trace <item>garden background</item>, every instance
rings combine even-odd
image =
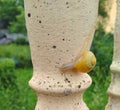
[[[23,0],[0,0],[0,110],[34,110],[37,98],[35,94],[32,89],[28,86],[28,81],[31,79],[33,70],[32,67],[29,45],[27,34],[25,26],[24,9],[24,4]],[[108,100],[107,88],[108,88],[110,83],[111,77],[109,68],[112,61],[113,47],[113,34],[109,32],[110,33],[106,32],[104,27],[102,20],[98,21],[97,29],[96,29],[91,49],[95,54],[97,58],[97,64],[95,67],[89,74],[91,76],[93,81],[91,86],[88,88],[84,94],[84,100],[87,104],[90,109],[91,110],[104,110]],[[106,0],[99,0],[99,17],[103,20],[109,18],[108,12],[106,10]]]

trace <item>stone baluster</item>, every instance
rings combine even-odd
[[[120,110],[120,0],[117,0],[117,7],[116,20],[114,34],[114,48],[113,61],[110,67],[112,77],[110,87],[108,88],[109,100],[107,107],[106,105],[106,110]]]
[[[87,48],[89,50],[92,40],[95,28],[93,26],[95,22],[97,17],[98,5],[98,0],[24,0],[25,6],[25,12],[27,31],[29,39],[32,59],[33,67],[33,72],[34,70],[33,76],[29,82],[30,87],[35,91],[38,97],[38,100],[36,105],[35,110],[88,110],[88,108],[84,102],[82,98],[83,92],[90,86],[92,81],[89,75],[85,73],[79,73],[61,74],[59,67],[64,64],[69,62],[74,59],[79,52],[80,48],[83,44],[83,42],[88,34],[91,38]]]

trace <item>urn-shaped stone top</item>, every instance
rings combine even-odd
[[[75,58],[79,53],[84,41],[87,36],[91,37],[90,41],[86,49],[89,50],[91,43],[94,31],[94,30],[93,26],[95,22],[97,17],[98,1],[99,0],[25,0],[25,11],[27,28],[30,44],[31,53],[33,65],[34,73],[33,77],[30,81],[30,86],[38,92],[51,93],[56,93],[67,94],[84,90],[85,89],[91,84],[91,79],[88,74],[84,73],[78,73],[62,74],[59,69],[60,66],[71,61],[75,59]]]

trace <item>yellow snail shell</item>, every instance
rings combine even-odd
[[[84,52],[83,52],[80,58],[74,61],[64,65],[59,69],[64,72],[66,71],[73,70],[74,70],[78,72],[86,73],[92,70],[96,64],[96,58],[94,54],[90,51],[86,51]]]

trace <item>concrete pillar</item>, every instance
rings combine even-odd
[[[93,25],[95,24],[97,16],[98,8],[98,0],[24,0],[25,4],[25,13],[27,30],[29,38],[31,52],[34,74],[33,72],[33,76],[29,82],[30,87],[35,91],[38,97],[37,106],[36,104],[35,110],[88,110],[88,108],[83,101],[82,96],[84,91],[90,86],[92,81],[89,75],[85,73],[74,73],[74,72],[67,74],[62,74],[59,69],[62,65],[69,62],[75,58],[79,52],[81,47],[83,46],[83,43],[87,36],[90,36],[90,41],[86,49],[89,50],[92,40],[95,29]]]

